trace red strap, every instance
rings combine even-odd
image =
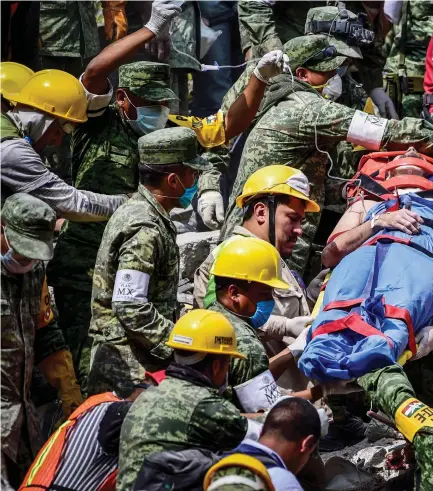
[[[364,243],[363,246],[374,245],[380,240],[385,239],[389,240],[396,243],[400,243],[402,244],[409,245],[411,239],[405,239],[398,237],[386,234],[382,234],[372,238],[372,239],[367,242]]]
[[[345,317],[328,323],[321,326],[312,333],[312,338],[322,334],[327,334],[337,332],[347,328],[357,333],[366,337],[368,336],[377,335],[386,339],[392,349],[393,343],[384,333],[365,322],[358,313],[354,312]]]
[[[117,467],[105,480],[97,489],[97,491],[115,491],[116,487],[118,471]]]
[[[323,309],[323,311],[326,311],[334,309],[340,309],[350,307],[357,305],[360,305],[364,299],[365,298],[356,298],[358,299],[339,300],[328,303]]]
[[[386,304],[385,305],[385,314],[387,318],[403,320],[407,326],[409,338],[408,339],[408,346],[413,355],[415,355],[417,350],[416,345],[415,335],[412,320],[409,312],[407,309]]]

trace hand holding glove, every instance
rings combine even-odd
[[[417,351],[415,355],[411,360],[411,361],[420,359],[427,355],[433,351],[433,326],[425,326],[416,336],[416,342],[418,346]]]
[[[328,268],[323,270],[312,280],[307,288],[307,296],[311,301],[315,303],[316,302],[319,295],[325,279],[327,275],[330,271],[330,268]]]
[[[354,392],[358,392],[363,391],[363,388],[353,381],[356,379],[346,380],[337,380],[337,379],[330,382],[320,384],[322,389],[323,397],[326,397],[330,395],[335,395],[348,394]]]
[[[128,23],[125,12],[126,0],[121,1],[106,1],[102,2],[103,8],[103,12],[105,24],[104,28],[106,41],[116,41],[126,36],[128,29]]]
[[[171,0],[154,0],[152,6],[152,10],[150,19],[144,27],[152,31],[155,35],[157,37],[165,33],[171,20],[179,15],[182,9],[178,6]]]
[[[254,70],[254,75],[261,81],[267,84],[270,79],[282,73],[287,73],[289,70],[289,57],[280,50],[274,50],[264,55],[260,60]]]
[[[202,219],[204,223],[209,229],[213,230],[217,230],[222,224],[224,220],[224,210],[223,201],[222,197],[220,193],[216,191],[209,190],[203,192],[200,197],[198,201],[198,212]]]
[[[374,103],[378,107],[380,114],[380,116],[384,118],[391,119],[399,120],[399,118],[392,101],[386,93],[384,88],[378,87],[371,90],[370,96]]]

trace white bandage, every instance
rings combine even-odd
[[[382,118],[356,110],[351,122],[350,125],[347,136],[347,141],[356,145],[360,145],[369,150],[379,150],[388,120],[383,118]]]
[[[115,282],[112,299],[112,302],[135,302],[144,303],[148,302],[147,296],[150,278],[150,274],[128,269],[124,269],[117,272]]]

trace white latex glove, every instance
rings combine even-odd
[[[268,83],[269,79],[282,73],[287,73],[289,70],[289,57],[280,50],[274,50],[264,55],[260,60],[255,68],[253,73],[258,79],[265,83]]]
[[[337,380],[333,380],[335,381],[320,384],[322,389],[323,396],[326,397],[330,395],[339,394],[348,394],[354,392],[358,392],[363,391],[363,388],[359,386],[354,380],[356,379],[346,380]]]
[[[198,201],[198,212],[202,219],[204,223],[208,228],[212,230],[216,230],[222,225],[224,218],[224,209],[222,196],[219,192],[210,190],[202,193]]]
[[[166,29],[172,19],[179,15],[182,9],[178,6],[171,0],[154,0],[152,6],[151,16],[148,22],[143,26],[150,30],[157,36],[161,35]]]
[[[289,336],[297,338],[300,334],[304,332],[307,325],[313,321],[313,316],[299,316],[291,319],[285,319],[285,329],[284,336]]]
[[[370,96],[376,106],[378,107],[381,117],[385,118],[398,120],[399,118],[392,101],[386,93],[384,88],[378,87],[371,90]]]
[[[303,330],[292,344],[290,344],[289,349],[294,357],[296,358],[300,357],[304,350],[305,350],[307,337],[310,328],[307,328]]]
[[[321,436],[323,437],[327,435],[328,434],[329,426],[329,419],[324,408],[318,408],[317,411],[320,419],[321,429]]]
[[[416,354],[411,360],[411,361],[420,359],[427,355],[433,351],[433,326],[425,326],[416,336],[416,343],[418,344],[418,348]]]

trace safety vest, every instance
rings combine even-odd
[[[90,397],[80,406],[75,410],[69,418],[48,440],[39,452],[36,458],[27,473],[18,491],[26,490],[37,491],[44,491],[50,487],[54,481],[58,465],[66,442],[69,429],[73,427],[81,416],[100,404],[110,402],[117,402],[121,400],[111,392],[107,392]],[[114,490],[117,472],[117,468],[105,481],[97,490],[102,491]]]

